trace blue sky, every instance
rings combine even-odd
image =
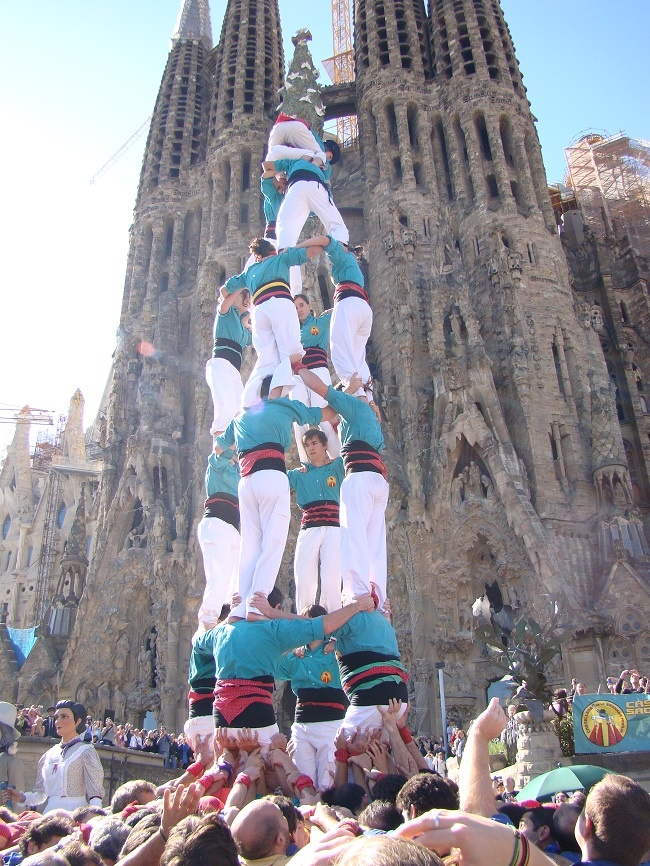
[[[145,138],[141,138],[110,172],[91,187],[88,180],[151,114],[181,0],[57,0],[32,0],[21,4],[5,4],[2,19],[6,37],[0,57],[4,110],[0,157],[3,168],[3,202],[0,227],[2,241],[3,326],[0,347],[0,404],[37,406],[65,413],[71,394],[79,387],[86,397],[86,424],[94,417],[108,375],[119,320],[130,225]],[[563,148],[586,129],[612,134],[622,130],[637,138],[650,139],[646,35],[650,32],[650,4],[645,0],[502,0],[539,130],[549,181],[562,180],[565,170]],[[290,36],[302,25],[312,30],[314,59],[321,60],[331,54],[331,14],[328,0],[306,5],[295,0],[279,0],[287,61],[291,55]],[[214,40],[219,37],[226,0],[211,3]],[[12,434],[10,426],[0,424],[0,448]],[[320,81],[329,83],[323,70]]]

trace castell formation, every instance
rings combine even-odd
[[[346,625],[336,648],[342,685],[323,672],[330,711],[352,701],[357,722],[374,705],[399,696],[410,702],[409,727],[423,734],[442,733],[436,663],[444,663],[448,718],[462,726],[484,707],[488,686],[502,676],[472,637],[472,602],[496,581],[505,602],[544,622],[556,604],[575,631],[548,676],[560,685],[575,677],[593,686],[610,674],[650,663],[650,562],[647,538],[650,444],[645,388],[650,382],[647,234],[587,173],[599,170],[598,153],[622,144],[585,138],[571,152],[579,188],[548,188],[534,118],[499,0],[408,0],[356,0],[354,7],[354,82],[319,84],[305,29],[294,36],[295,53],[285,71],[278,0],[228,0],[220,36],[213,46],[209,0],[183,0],[153,113],[135,205],[116,352],[101,413],[84,436],[79,392],[54,446],[29,454],[29,412],[20,417],[0,478],[1,685],[7,699],[30,705],[74,697],[93,713],[141,725],[146,712],[176,731],[190,718],[212,720],[214,677],[222,683],[215,709],[223,724],[287,727],[293,710],[290,686],[274,688],[259,621],[276,584],[294,612],[319,602],[329,617],[358,598],[364,610],[356,617],[376,643]],[[234,666],[226,648],[204,642],[237,591],[225,632],[249,629]],[[356,116],[355,136],[339,142],[323,125],[341,116]],[[254,682],[257,704],[240,694]],[[300,642],[322,637],[315,624]]]

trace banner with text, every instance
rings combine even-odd
[[[615,752],[650,751],[650,695],[636,693],[627,695],[592,695],[574,696],[573,703],[574,737],[576,754]]]

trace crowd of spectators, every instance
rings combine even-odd
[[[0,810],[0,843],[7,865],[44,866],[205,866],[254,866],[319,866],[361,864],[384,866],[442,866],[545,866],[608,861],[609,865],[636,866],[650,857],[650,795],[628,777],[609,775],[586,796],[581,792],[554,803],[513,802],[515,780],[508,778],[498,788],[489,774],[488,745],[506,729],[507,717],[495,698],[466,733],[457,783],[430,769],[425,756],[441,754],[438,742],[415,742],[397,722],[401,708],[396,704],[384,715],[383,729],[338,734],[334,785],[319,795],[308,777],[298,771],[291,757],[291,744],[279,733],[266,748],[260,749],[256,733],[244,730],[234,739],[225,728],[197,743],[198,759],[172,781],[158,789],[144,780],[128,782],[116,791],[108,808],[83,807],[70,814],[57,810],[44,816]]]
[[[153,730],[139,729],[129,724],[119,724],[109,717],[103,722],[88,715],[83,740],[96,745],[124,748],[163,755],[165,767],[170,769],[185,768],[191,764],[194,759],[194,753],[184,736],[168,732],[165,726]],[[55,707],[48,707],[46,712],[43,707],[32,706],[19,708],[16,725],[22,736],[35,736],[59,739],[54,723]]]

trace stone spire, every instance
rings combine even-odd
[[[314,65],[312,56],[307,44],[313,37],[307,29],[301,29],[291,38],[295,49],[286,78],[285,84],[280,93],[281,101],[280,110],[287,114],[300,117],[308,122],[311,128],[320,134],[322,130],[325,111],[320,88],[317,82],[319,74]]]
[[[31,520],[34,505],[34,501],[30,463],[29,441],[30,425],[30,408],[26,406],[17,414],[16,425],[13,439],[7,450],[7,456],[3,468],[7,466],[6,473],[10,472],[13,465],[15,487],[15,495],[19,513],[24,520]]]
[[[182,40],[201,40],[207,49],[212,46],[212,32],[210,15],[209,0],[184,0],[178,16],[172,37],[172,44]]]
[[[67,420],[64,432],[62,446],[64,463],[83,464],[85,460],[85,446],[83,428],[84,397],[78,388],[71,398]]]

